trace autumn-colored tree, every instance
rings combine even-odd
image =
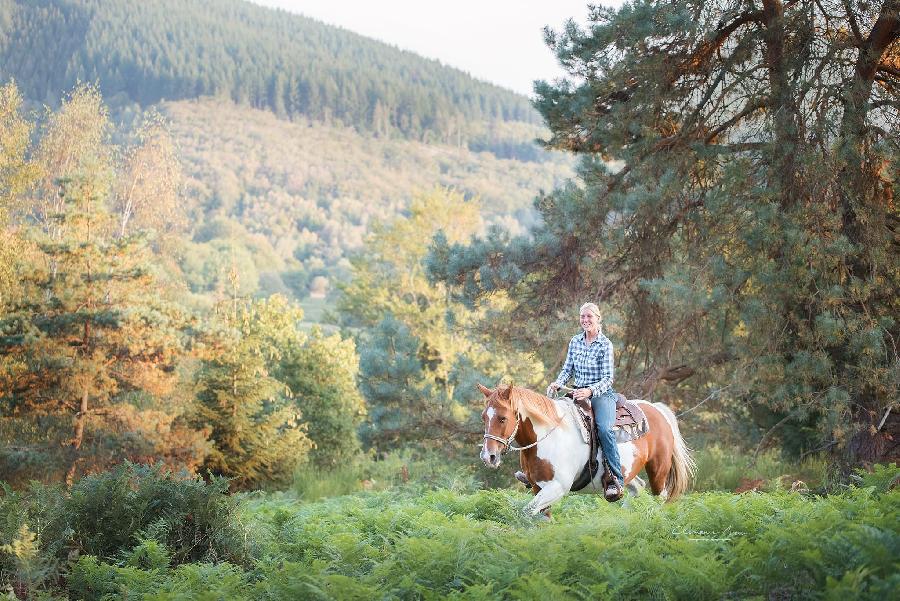
[[[0,397],[3,401],[0,428],[6,443],[2,459],[3,478],[14,480],[20,477],[63,478],[70,484],[79,473],[100,469],[124,458],[164,462],[193,468],[204,451],[204,434],[189,429],[178,419],[179,409],[170,405],[176,390],[175,362],[181,356],[180,315],[159,293],[147,252],[145,231],[121,236],[110,208],[115,177],[114,148],[108,143],[106,113],[98,93],[90,88],[78,88],[57,112],[52,114],[34,157],[41,174],[32,196],[17,199],[24,207],[30,199],[35,224],[28,233],[39,252],[30,263],[18,266],[17,279],[21,288],[0,317]]]

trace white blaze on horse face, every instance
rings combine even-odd
[[[485,439],[484,440],[480,456],[483,462],[492,467],[496,467],[491,464],[488,449],[489,444],[495,444],[493,440]],[[485,410],[485,415],[487,418],[485,429],[486,434],[490,433],[491,422],[496,413],[495,409],[491,406]]]

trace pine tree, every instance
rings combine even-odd
[[[898,420],[883,421],[897,397],[897,296],[900,274],[895,248],[897,213],[892,193],[898,164],[898,3],[892,0],[872,4],[762,1],[762,6],[744,3],[679,0],[675,2],[636,1],[619,9],[593,8],[589,30],[573,26],[560,33],[547,32],[547,41],[571,74],[585,79],[537,86],[537,105],[552,130],[549,146],[582,154],[581,180],[540,199],[543,222],[529,237],[511,241],[487,238],[467,248],[436,243],[431,262],[434,278],[457,284],[471,300],[496,289],[513,290],[518,318],[550,323],[588,299],[605,303],[622,340],[618,385],[634,396],[665,395],[676,403],[711,392],[734,414],[757,421],[761,445],[777,429],[786,448],[795,452],[845,448],[856,461],[895,455]],[[663,390],[663,381],[683,386]]]
[[[113,221],[102,200],[105,191],[102,182],[78,177],[59,182],[64,200],[63,212],[52,216],[62,234],[54,238],[44,235],[39,243],[44,255],[43,268],[33,271],[26,279],[28,293],[4,320],[7,334],[4,340],[4,353],[17,360],[7,372],[2,390],[7,402],[6,415],[43,417],[61,428],[66,421],[71,423],[70,438],[62,444],[69,450],[56,460],[66,464],[65,479],[70,484],[79,471],[89,470],[106,461],[108,441],[104,429],[116,431],[116,423],[130,422],[130,411],[118,397],[127,391],[145,389],[172,377],[168,372],[180,346],[168,315],[146,297],[146,290],[152,289],[153,279],[141,253],[145,245],[141,236],[113,237]],[[90,435],[90,449],[82,448]],[[50,464],[47,471],[52,475],[55,466]]]
[[[18,217],[27,212],[26,201],[32,200],[33,226],[18,230],[28,232],[30,253],[18,255],[15,267],[19,288],[0,314],[0,433],[5,443],[0,462],[4,480],[34,477],[72,481],[77,474],[102,468],[122,459],[163,461],[174,467],[192,467],[203,452],[203,435],[186,429],[173,405],[175,375],[172,368],[181,353],[180,314],[161,297],[146,250],[147,234],[142,231],[122,235],[109,208],[116,175],[111,159],[114,153],[106,138],[105,111],[96,89],[78,88],[59,111],[50,115],[48,126],[38,144],[34,163],[41,178],[34,178],[33,196],[18,195]]]
[[[212,473],[233,478],[235,486],[245,489],[286,483],[298,465],[304,462],[313,444],[308,435],[301,413],[288,394],[289,390],[270,373],[270,366],[277,364],[277,348],[271,342],[272,329],[266,318],[273,315],[266,311],[265,303],[247,303],[237,298],[237,276],[232,272],[232,299],[219,309],[214,331],[197,375],[199,388],[196,407],[192,421],[195,427],[208,431],[213,448],[203,466]]]

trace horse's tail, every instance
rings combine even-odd
[[[665,488],[667,495],[667,500],[671,501],[686,492],[696,469],[696,465],[691,455],[691,450],[686,444],[680,432],[675,415],[667,406],[661,403],[654,403],[655,407],[663,414],[669,424],[673,434],[674,444],[672,459],[672,466],[666,479]]]

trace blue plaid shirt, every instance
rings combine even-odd
[[[585,342],[585,332],[573,336],[570,342],[565,362],[562,369],[555,382],[563,386],[574,373],[575,387],[580,388],[589,387],[592,391],[592,397],[596,397],[610,389],[614,379],[614,358],[612,342],[601,333],[589,346]]]

